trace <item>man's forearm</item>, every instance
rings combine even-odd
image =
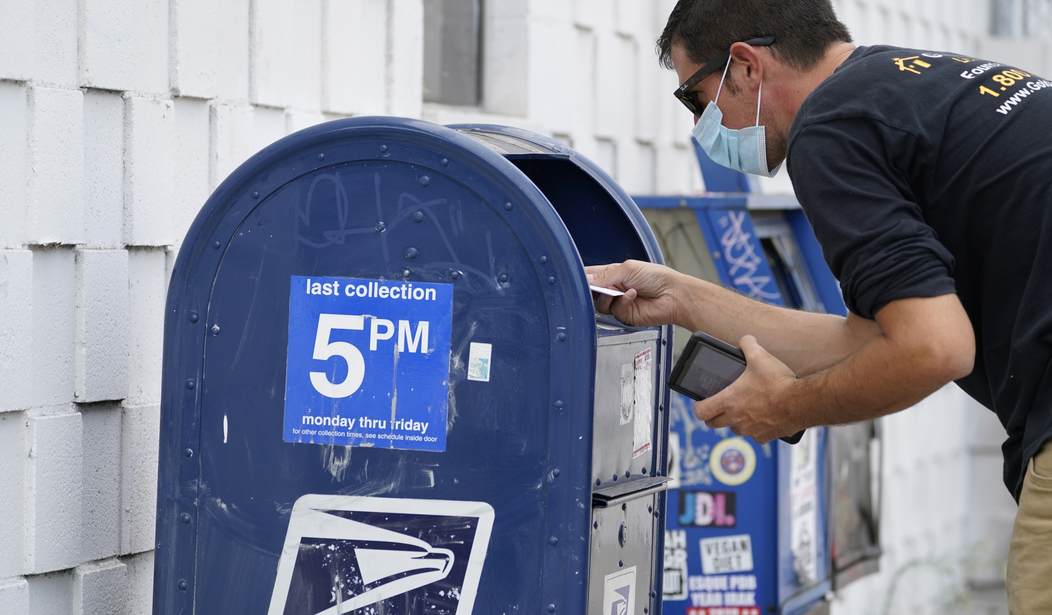
[[[848,319],[837,316],[811,313],[772,306],[751,299],[715,284],[684,275],[680,304],[675,323],[692,331],[701,330],[735,344],[745,335],[754,335],[763,347],[787,365],[799,376],[807,376],[839,363],[881,334],[879,326],[874,322],[855,317]]]
[[[912,406],[940,388],[957,376],[943,362],[924,355],[923,349],[900,349],[889,338],[881,337],[870,341],[858,352],[840,363],[812,375],[797,379],[789,388],[785,396],[783,409],[794,417],[801,427],[846,424],[878,418]]]

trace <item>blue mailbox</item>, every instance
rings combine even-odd
[[[660,606],[667,449],[667,378],[672,347],[669,328],[634,329],[596,316],[583,266],[632,258],[661,262],[659,246],[635,203],[597,166],[557,143],[531,133],[493,126],[442,127],[416,120],[356,117],[311,128],[274,143],[241,166],[213,194],[188,232],[172,276],[166,314],[154,614],[364,614],[659,613]]]

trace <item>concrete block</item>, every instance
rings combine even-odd
[[[29,593],[28,584],[25,578],[20,577],[8,578],[0,581],[0,612],[15,615],[19,615],[28,612],[29,606]]]
[[[181,242],[189,227],[209,196],[210,189],[209,176],[209,132],[210,128],[209,107],[208,102],[189,98],[176,98],[174,102],[175,122],[175,184],[178,188],[173,194],[171,199],[174,237],[177,244]]]
[[[616,7],[608,0],[572,0],[573,14],[573,20],[576,25],[594,30],[598,32],[607,32],[612,30],[614,26]]]
[[[650,15],[654,8],[653,2],[639,2],[635,0],[615,0],[614,23],[615,30],[619,34],[634,35],[642,35],[655,41],[660,32],[652,32]]]
[[[384,112],[386,104],[386,79],[388,36],[387,23],[387,0],[359,0],[355,2],[340,0],[323,0],[322,108],[330,112],[352,114],[379,114]]]
[[[178,95],[212,99],[217,93],[217,60],[221,43],[220,28],[229,29],[230,25],[219,22],[219,6],[223,3],[206,0],[172,0],[170,4],[170,23],[171,41],[170,46],[171,90]]]
[[[175,247],[166,248],[165,257],[165,284],[166,288],[170,287],[171,278],[178,255],[178,249]]]
[[[562,113],[569,116],[572,126],[570,133],[574,135],[575,143],[583,137],[595,138],[595,103],[597,94],[595,70],[596,64],[597,45],[594,33],[588,30],[578,28],[573,30],[574,46],[572,55],[575,59],[570,68],[570,88],[571,98],[574,102],[568,113],[563,108]],[[531,70],[536,70],[532,65],[537,60],[531,59]]]
[[[589,39],[592,33],[574,27],[565,21],[531,20],[529,28],[528,60],[529,66],[529,119],[556,132],[569,132],[574,129],[573,114],[567,112],[566,99],[557,92],[571,92],[583,84],[586,96],[590,84],[594,83],[594,74],[581,75],[586,69],[578,64],[579,60],[573,55],[576,44],[584,54],[583,63],[594,58],[594,47],[589,57]],[[590,114],[594,104],[594,98],[574,99],[573,107],[580,107],[581,112]],[[567,66],[567,57],[575,57],[573,65]],[[575,83],[575,78],[584,78],[584,84]]]
[[[158,451],[160,412],[158,405],[144,406],[125,406],[122,415],[121,446],[121,554],[133,554],[154,549]]]
[[[124,165],[124,102],[120,93],[98,90],[87,90],[84,96],[84,104],[85,224],[84,237],[86,245],[91,247],[112,248],[123,247],[124,201],[123,173]]]
[[[251,138],[249,148],[251,156],[285,136],[286,132],[286,116],[283,110],[264,107],[256,107],[253,112],[253,129],[250,134]]]
[[[72,248],[49,248],[33,250],[32,351],[29,355],[32,363],[32,385],[31,406],[50,406],[70,403],[74,392],[73,354],[75,331],[74,288],[75,254]]]
[[[115,556],[119,552],[120,544],[121,427],[122,413],[120,404],[99,404],[81,408],[83,455],[82,474],[83,478],[81,519],[82,527],[81,560],[97,560]]]
[[[108,560],[78,566],[74,572],[72,596],[73,600],[73,615],[122,615],[129,611],[125,611],[127,590],[127,565],[117,560]]]
[[[497,0],[488,0],[483,9],[484,26],[483,33],[483,48],[486,60],[482,64],[483,107],[486,112],[509,115],[526,116],[528,112],[529,88],[529,33],[528,8],[525,3],[510,3]]]
[[[388,89],[388,111],[393,115],[409,117],[419,117],[422,110],[423,88],[423,63],[421,59],[423,51],[423,6],[421,0],[391,0],[388,22],[389,62],[387,75]]]
[[[0,81],[0,220],[4,220],[0,227],[0,248],[20,246],[26,236],[26,197],[28,145],[27,106],[28,93],[23,85]],[[0,58],[3,58],[2,42],[0,42]]]
[[[286,134],[290,134],[317,124],[325,122],[326,120],[323,114],[319,112],[289,110],[285,112],[285,130]]]
[[[26,544],[25,565],[27,572],[42,573],[71,567],[80,562],[82,495],[81,475],[83,459],[81,414],[70,407],[60,409],[34,410],[27,413],[29,456],[26,477]]]
[[[125,136],[124,193],[125,210],[124,231],[125,244],[132,246],[158,246],[173,243],[175,239],[173,230],[170,200],[174,191],[174,175],[172,162],[175,152],[175,122],[172,102],[168,100],[157,100],[126,95]]]
[[[33,365],[31,360],[33,345],[32,341],[33,323],[33,253],[28,250],[0,250],[0,314],[5,315],[0,321],[0,382],[4,383],[0,388],[0,412],[29,408],[31,402]],[[0,571],[0,579],[4,576]]]
[[[165,284],[165,269],[166,251],[162,249],[131,249],[129,253],[128,278],[129,282],[128,353],[128,391],[125,402],[132,405],[156,404],[160,399],[164,304],[167,288]]]
[[[128,305],[128,253],[123,250],[76,250],[76,289],[75,304],[76,316],[75,362],[75,400],[80,403],[123,399],[127,391]]]
[[[596,115],[595,130],[597,135],[612,138],[617,136],[626,127],[634,127],[635,122],[634,107],[635,99],[631,92],[624,91],[624,83],[637,83],[636,43],[634,39],[622,36],[601,34],[597,37],[596,74],[596,98],[593,103]]]
[[[121,558],[127,567],[127,587],[126,594],[127,606],[124,613],[133,614],[143,614],[152,613],[153,574],[154,568],[154,555],[152,551]]]
[[[211,123],[211,188],[213,189],[250,157],[286,134],[286,115],[282,110],[265,107],[253,107],[241,105],[214,104],[212,108]]]
[[[28,615],[53,615],[61,613],[69,613],[72,609],[73,581],[73,570],[64,571],[27,577],[29,596],[29,604]]]
[[[294,3],[283,0],[257,0],[251,4],[250,97],[253,103],[277,107],[292,107],[315,109],[319,108],[321,92],[321,0],[301,0]]]
[[[34,82],[67,87],[76,87],[78,80],[78,0],[36,0],[35,5],[34,33],[35,39],[33,77]]]
[[[244,101],[248,99],[250,74],[249,61],[250,31],[249,20],[250,4],[249,0],[225,0],[221,2],[211,2],[216,6],[217,18],[220,29],[215,35],[219,40],[216,57],[214,61],[216,67],[217,83],[216,93],[220,99]]]
[[[210,155],[209,188],[213,189],[254,152],[252,148],[252,135],[254,119],[253,108],[247,105],[238,105],[220,103],[212,105],[210,119]]]
[[[29,89],[29,167],[28,198],[29,242],[39,244],[60,243],[73,244],[83,241],[84,204],[83,191],[84,158],[83,135],[83,95],[80,91],[37,87]]]
[[[695,175],[700,184],[700,171],[694,161],[693,152],[683,147],[668,146],[657,149],[657,191],[662,194],[682,194],[690,192]]]
[[[0,79],[29,80],[32,74],[35,52],[35,38],[34,34],[35,8],[34,3],[23,0],[0,0],[0,23],[12,25],[5,30],[5,35],[0,38]]]
[[[0,476],[0,491],[6,499],[0,524],[0,579],[23,573],[25,530],[24,500],[26,464],[26,418],[24,413],[0,413],[0,468],[4,469]],[[4,610],[4,594],[3,583],[0,581],[0,612],[20,612]]]
[[[104,89],[156,93],[167,93],[169,88],[168,67],[168,20],[169,6],[167,0],[80,0],[80,73],[81,85]]]
[[[638,85],[635,89],[634,111],[635,115],[633,123],[636,138],[643,141],[652,142],[657,141],[659,134],[659,105],[660,93],[666,91],[670,94],[677,85],[674,78],[669,77],[674,73],[668,73],[659,65],[650,45],[642,44],[637,40],[633,47],[633,62]]]
[[[655,194],[657,181],[656,154],[653,146],[630,139],[626,139],[621,143],[624,156],[620,161],[621,185],[631,194]]]

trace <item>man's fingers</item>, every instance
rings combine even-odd
[[[614,264],[607,265],[591,266],[585,268],[586,276],[589,283],[598,286],[609,287],[610,283],[609,278],[611,278],[611,271],[619,265]]]
[[[699,402],[695,402],[694,407],[695,416],[700,420],[708,424],[724,413],[724,410],[717,396]]]
[[[757,339],[751,335],[746,335],[739,340],[739,345],[746,357],[746,360],[751,363],[753,359],[760,359],[766,352],[760,345]]]

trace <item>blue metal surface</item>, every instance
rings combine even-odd
[[[784,212],[800,248],[821,300],[828,313],[846,316],[847,310],[838,284],[824,259],[821,247],[805,214],[802,210],[797,209]]]
[[[220,185],[191,226],[173,272],[166,310],[154,613],[266,613],[292,512],[310,494],[376,503],[378,497],[419,501],[485,503],[471,519],[492,519],[492,533],[474,604],[475,613],[585,613],[588,554],[591,444],[596,331],[581,255],[593,260],[608,257],[585,233],[626,242],[620,250],[660,263],[658,246],[631,200],[587,161],[558,151],[594,181],[576,195],[592,203],[601,191],[624,215],[566,223],[537,184],[504,156],[458,131],[418,121],[384,118],[354,118],[313,127],[276,142],[249,160]],[[281,442],[290,282],[295,274],[454,284],[446,451],[442,453]],[[455,613],[456,601],[446,592],[389,599],[384,607],[400,613]],[[492,379],[488,386],[465,377],[470,341],[492,344]],[[339,509],[330,513],[348,519],[374,519],[374,513]],[[452,546],[433,555],[464,562]],[[579,252],[568,227],[579,233],[586,248]],[[564,215],[575,192],[566,189]]]

